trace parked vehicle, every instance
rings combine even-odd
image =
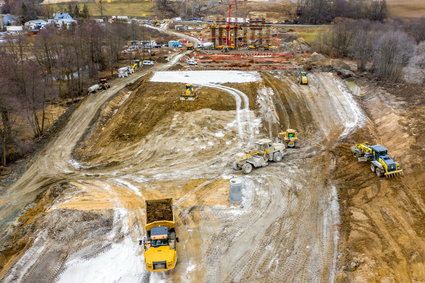
[[[127,67],[121,67],[123,68],[119,68],[118,71],[118,77],[121,78],[127,77],[129,76],[129,72]]]
[[[92,93],[96,93],[100,88],[99,84],[97,84],[90,86],[88,89],[88,94]]]
[[[187,62],[188,65],[197,65],[197,61],[193,59],[189,59]]]
[[[150,60],[144,60],[143,63],[144,66],[153,66],[154,65],[154,61]]]

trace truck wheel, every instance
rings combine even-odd
[[[376,169],[375,165],[373,164],[370,165],[371,172],[375,173]]]
[[[233,161],[232,168],[235,170],[240,170],[240,169],[236,161],[234,163]]]
[[[175,232],[171,232],[169,237],[170,237],[171,240],[176,240],[176,233]]]
[[[275,152],[273,156],[273,160],[274,162],[278,162],[282,161],[282,154],[281,152],[277,152],[276,153]]]
[[[242,170],[244,174],[248,174],[252,172],[253,166],[249,163],[247,163],[242,166]]]
[[[378,177],[382,177],[383,175],[383,170],[379,168],[376,168],[376,174]]]

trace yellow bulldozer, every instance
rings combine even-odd
[[[298,141],[298,134],[296,130],[292,129],[287,129],[286,131],[279,133],[280,138],[283,140],[286,146],[287,147],[291,148],[295,148]]]
[[[196,92],[194,91],[193,86],[192,84],[186,84],[186,86],[185,90],[180,97],[180,100],[187,101],[191,101],[196,100],[197,96]]]
[[[375,145],[369,145],[366,141],[365,143],[361,143],[351,147],[352,152],[359,162],[365,162],[369,161],[371,170],[374,173],[379,177],[385,176],[386,177],[392,177],[397,176],[403,173],[403,171],[398,163],[393,160],[388,154],[388,149],[384,146],[379,144]]]

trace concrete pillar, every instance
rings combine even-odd
[[[244,186],[243,180],[240,178],[234,178],[230,180],[230,202],[231,204],[240,203],[242,200],[242,190]]]

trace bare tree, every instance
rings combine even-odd
[[[381,35],[374,45],[374,54],[373,59],[374,67],[374,71],[378,76],[392,81],[396,81],[400,80],[402,74],[402,70],[405,65],[407,65],[408,61],[413,54],[414,48],[414,40],[404,32],[396,31],[398,32],[387,32]]]

